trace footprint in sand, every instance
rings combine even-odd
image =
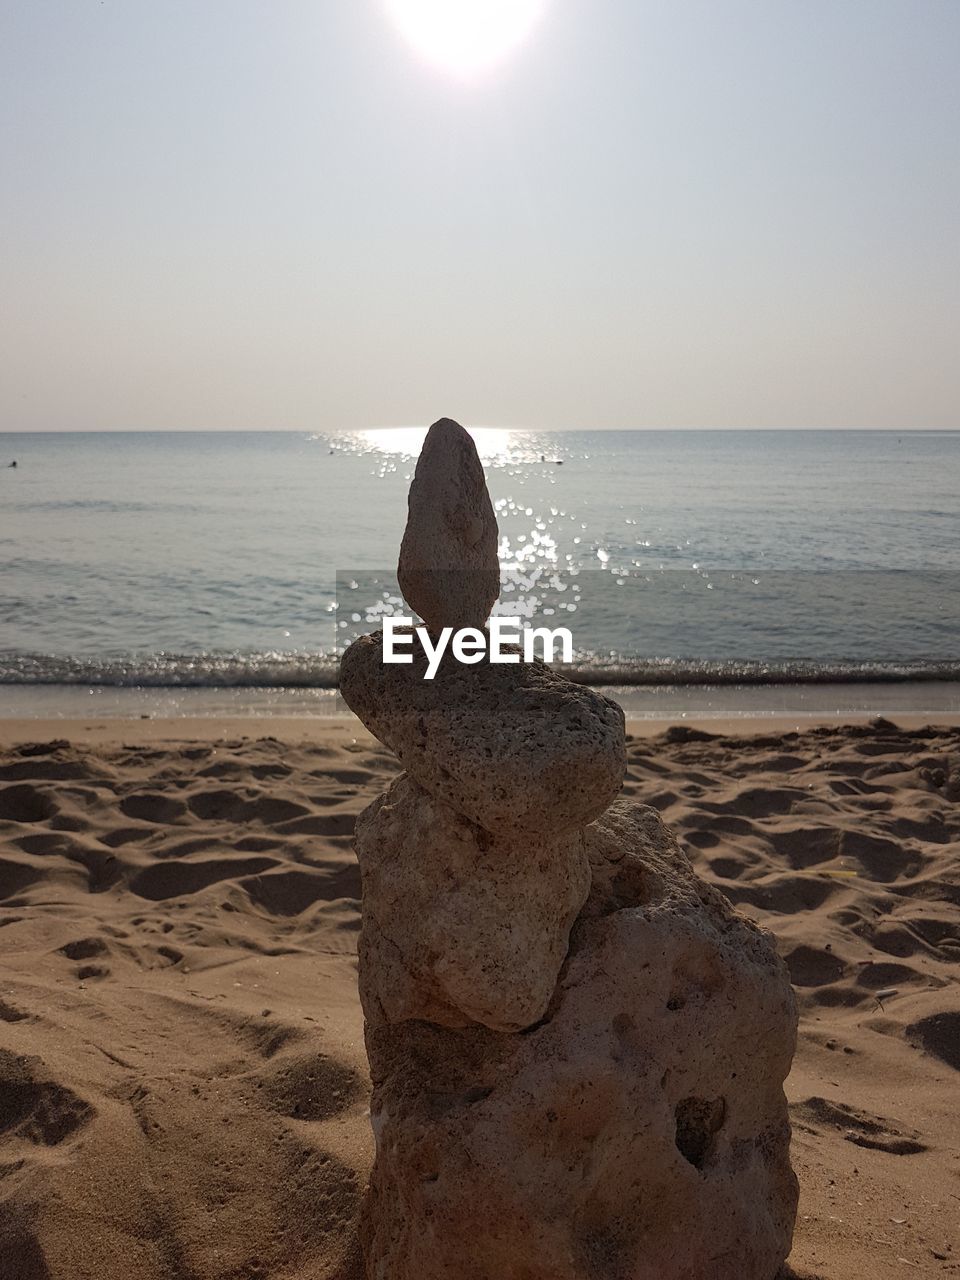
[[[818,987],[831,984],[842,978],[848,968],[845,962],[831,950],[804,944],[798,944],[791,948],[783,950],[782,955],[789,969],[792,983],[799,987]]]
[[[333,814],[310,814],[283,824],[282,831],[284,835],[310,835],[334,837],[352,837],[356,822],[356,813],[335,813]]]
[[[197,862],[174,861],[157,863],[144,868],[130,881],[129,890],[141,897],[155,901],[196,893],[220,881],[261,873],[277,865],[277,859],[264,857],[243,859],[223,857]]]
[[[26,1020],[31,1016],[5,1000],[0,999],[0,1021],[11,1023]]]
[[[102,938],[91,936],[69,942],[60,947],[59,951],[68,958],[75,961],[89,959],[107,954],[109,949],[107,943]]]
[[[0,819],[21,823],[38,823],[48,820],[57,813],[57,806],[50,795],[34,786],[26,783],[0,787]]]
[[[908,1041],[917,1046],[955,1070],[960,1071],[960,1012],[946,1011],[927,1016],[908,1026],[905,1033]]]
[[[187,801],[192,814],[202,820],[238,822],[260,821],[267,825],[273,825],[308,815],[309,811],[305,806],[268,795],[243,796],[234,791],[224,790],[195,792]]]
[[[111,848],[119,848],[126,844],[151,837],[156,833],[153,827],[122,827],[106,831],[98,836],[99,842]]]
[[[810,799],[807,792],[796,788],[748,787],[736,794],[727,802],[717,807],[720,812],[725,811],[751,818],[767,818],[791,813],[796,804]]]
[[[82,762],[67,760],[54,760],[38,762],[32,759],[15,761],[0,767],[0,780],[9,781],[17,781],[27,779],[34,781],[53,781],[58,782],[79,780],[94,781],[103,781],[103,775],[93,771]]]
[[[747,883],[724,884],[724,893],[736,905],[753,906],[773,913],[791,915],[814,911],[821,907],[836,892],[836,884],[827,880],[813,877],[773,873],[761,879]]]
[[[790,828],[783,828],[770,832],[767,836],[775,855],[795,870],[801,870],[835,860],[840,853],[841,833],[836,827],[812,826],[801,826]]]
[[[749,863],[745,860],[734,856],[725,857],[721,856],[709,859],[709,867],[714,876],[722,880],[738,880],[749,868]]]
[[[95,1116],[95,1109],[64,1086],[48,1078],[39,1059],[18,1055],[0,1048],[0,1135],[16,1137],[38,1145],[52,1146],[60,1144]]]
[[[23,889],[41,879],[43,874],[41,870],[30,864],[11,858],[0,857],[0,901],[7,901],[14,902]]]
[[[928,986],[930,981],[929,975],[924,974],[910,966],[887,962],[867,961],[862,963],[862,967],[856,979],[858,985],[873,993],[918,983]]]
[[[250,775],[258,780],[279,780],[289,777],[293,771],[288,766],[278,763],[273,763],[262,765],[254,765],[249,768]]]
[[[252,877],[239,881],[252,901],[272,914],[285,917],[298,915],[318,901],[331,901],[346,897],[359,898],[360,890],[359,869],[349,865],[339,873],[329,867],[307,870],[278,871],[267,875]]]
[[[183,802],[174,796],[151,792],[130,794],[122,799],[119,806],[122,813],[127,817],[137,820],[160,824],[170,824],[178,822],[186,816],[187,808]]]
[[[856,1145],[897,1155],[918,1154],[929,1149],[918,1132],[891,1120],[872,1115],[842,1102],[834,1102],[814,1095],[791,1108],[796,1127],[812,1134],[820,1134],[826,1126],[842,1131],[844,1139]]]
[[[845,830],[841,834],[838,852],[842,857],[856,859],[865,869],[870,878],[881,883],[890,883],[900,878],[912,877],[918,873],[924,861],[919,853],[904,847],[901,843],[881,837]]]

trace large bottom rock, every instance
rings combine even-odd
[[[795,1048],[796,1008],[788,978],[767,935],[734,913],[725,899],[698,879],[653,810],[620,801],[586,832],[593,873],[591,894],[571,937],[570,952],[545,1019],[521,1034],[502,1034],[480,1026],[457,1031],[423,1022],[367,1023],[367,1044],[374,1084],[372,1111],[378,1149],[362,1228],[369,1280],[772,1280],[790,1248],[798,1189],[789,1161],[789,1125],[782,1086]]]

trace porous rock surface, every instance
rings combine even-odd
[[[356,842],[362,873],[364,915],[360,947],[360,996],[369,1021],[394,1023],[413,1018],[462,1029],[476,1023],[501,1031],[518,1031],[543,1017],[567,950],[570,929],[587,896],[591,881],[583,834],[579,829],[538,845],[519,838],[492,836],[432,797],[405,774],[389,790],[364,812],[357,825]]]
[[[446,626],[483,628],[499,594],[498,529],[481,464],[473,440],[462,426],[450,419],[442,419],[431,425],[424,442],[408,496],[408,519],[400,550],[398,579],[404,597],[432,632]]]
[[[772,1280],[790,1249],[798,1189],[789,1161],[789,1128],[782,1086],[795,1048],[796,1012],[788,977],[767,935],[732,911],[725,899],[698,879],[653,809],[620,801],[586,834],[594,881],[545,1020],[522,1034],[501,1034],[478,1025],[457,1031],[424,1020],[391,1022],[367,1014],[377,1153],[363,1230],[369,1280]]]
[[[347,703],[374,735],[397,754],[404,767],[423,788],[493,834],[548,838],[597,818],[620,791],[625,769],[624,716],[619,705],[589,688],[576,685],[542,663],[462,665],[447,651],[433,680],[425,680],[426,659],[420,646],[412,646],[412,664],[383,664],[380,632],[359,638],[344,652],[340,669],[340,690]]]

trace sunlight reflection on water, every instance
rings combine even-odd
[[[467,429],[474,440],[480,457],[486,466],[495,468],[544,461],[562,464],[563,458],[557,455],[555,440],[548,443],[542,435],[517,429],[486,427],[471,427]],[[357,454],[379,454],[392,460],[415,460],[419,455],[426,433],[426,427],[398,427],[370,428],[336,436],[336,447],[339,451]],[[319,435],[313,438],[326,441],[329,437]]]

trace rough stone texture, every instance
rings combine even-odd
[[[432,632],[446,626],[483,628],[499,593],[498,528],[475,444],[467,431],[451,419],[441,419],[429,428],[417,465],[408,498],[408,519],[400,550],[397,578],[404,597]]]
[[[698,879],[653,810],[620,801],[586,834],[593,882],[546,1018],[524,1034],[504,1035],[479,1026],[457,1031],[418,1021],[387,1024],[368,1008],[367,1043],[374,1085],[372,1116],[379,1147],[363,1226],[368,1280],[768,1280],[772,1280],[790,1247],[798,1191],[788,1156],[789,1130],[782,1086],[795,1046],[796,1010],[786,971],[767,935],[732,911],[725,899]]]
[[[360,985],[374,1092],[370,1111],[378,1148],[361,1228],[367,1280],[771,1280],[790,1249],[797,1199],[783,1086],[796,1043],[796,1010],[788,975],[769,939],[698,878],[653,809],[615,800],[625,772],[624,720],[620,706],[536,663],[462,665],[448,653],[429,682],[422,647],[413,645],[409,665],[384,665],[380,633],[357,640],[341,659],[340,692],[368,729],[397,753],[407,773],[359,819],[356,840],[363,880]],[[476,451],[463,429],[445,420],[432,427],[417,467],[399,570],[403,594],[431,628],[483,625],[497,596],[496,528]]]
[[[378,633],[357,639],[344,653],[340,669],[340,693],[369,730],[398,755],[406,771],[430,793],[496,836],[533,836],[542,841],[597,818],[620,791],[625,769],[624,716],[619,705],[590,689],[575,685],[542,663],[462,665],[448,651],[432,681],[423,680],[426,661],[421,648],[414,645],[412,665],[389,665],[382,663],[382,636]]]
[[[567,950],[570,929],[591,887],[582,831],[573,831],[546,845],[491,836],[432,797],[404,774],[391,788],[361,815],[355,836],[363,883],[363,924],[360,942],[360,993],[369,1022],[423,1019],[445,1026],[463,1028],[475,1022],[499,1031],[518,1031],[544,1016]]]

